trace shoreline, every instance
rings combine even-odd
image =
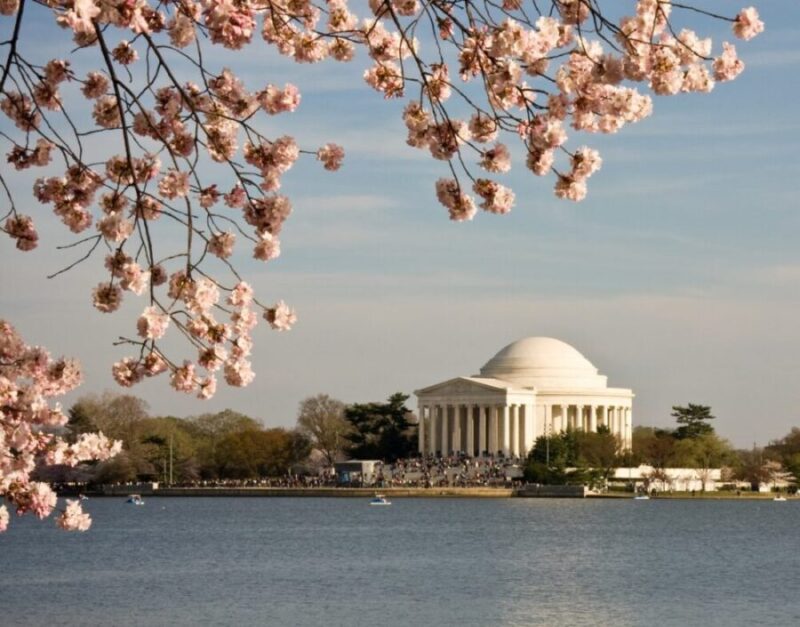
[[[616,492],[600,494],[589,493],[582,495],[574,493],[566,494],[558,489],[564,486],[552,486],[555,490],[544,489],[538,494],[520,494],[517,488],[471,487],[407,488],[403,487],[369,488],[339,488],[335,487],[321,488],[239,487],[153,488],[141,486],[108,486],[103,489],[85,492],[92,498],[108,497],[125,497],[135,493],[150,497],[250,497],[273,498],[300,497],[347,498],[369,498],[378,493],[394,498],[571,498],[633,500],[633,493]],[[771,501],[778,493],[758,493],[744,492],[739,495],[725,492],[687,493],[674,492],[651,496],[651,500],[730,500],[749,501],[756,500]],[[800,496],[781,494],[789,501],[800,501]],[[63,491],[62,496],[76,496]]]

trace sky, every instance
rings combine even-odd
[[[797,243],[800,230],[800,122],[795,112],[800,92],[800,4],[784,0],[762,0],[758,7],[767,31],[749,43],[735,42],[747,69],[735,82],[719,84],[711,94],[655,98],[655,115],[612,136],[583,136],[571,145],[587,144],[601,150],[604,167],[590,180],[588,199],[576,204],[554,198],[551,178],[533,177],[520,163],[501,181],[514,187],[518,203],[508,216],[480,214],[469,223],[452,223],[434,196],[434,182],[448,173],[445,165],[406,145],[401,102],[386,102],[360,79],[365,62],[297,67],[259,43],[242,55],[221,54],[213,61],[233,66],[252,88],[291,81],[300,87],[304,99],[295,114],[268,119],[265,128],[271,135],[294,134],[304,149],[335,141],[348,152],[342,171],[330,174],[311,160],[301,161],[283,179],[283,189],[296,207],[281,235],[282,257],[265,265],[240,255],[238,265],[266,303],[283,299],[298,310],[299,322],[290,333],[276,333],[262,324],[255,330],[254,383],[242,390],[221,385],[215,398],[205,402],[173,392],[163,377],[129,390],[147,401],[153,414],[193,415],[232,407],[272,426],[294,426],[300,400],[323,392],[347,402],[377,401],[461,375],[473,375],[503,346],[525,336],[555,336],[579,349],[615,386],[634,390],[633,425],[670,426],[672,405],[710,404],[718,432],[740,447],[766,443],[800,425],[800,256]],[[50,281],[45,277],[75,259],[75,251],[55,249],[74,240],[46,210],[34,209],[42,236],[36,252],[20,254],[7,237],[0,240],[0,312],[31,342],[82,361],[85,385],[62,401],[68,406],[80,394],[120,390],[111,379],[110,364],[128,353],[112,344],[122,334],[132,335],[136,316],[146,304],[131,298],[118,315],[102,315],[90,306],[90,289],[104,277],[98,259]],[[35,15],[22,31],[45,51],[64,49]],[[697,31],[731,41],[728,26],[707,21]],[[737,11],[729,1],[699,3],[728,14]],[[30,179],[18,176],[14,193],[29,194]],[[11,27],[8,18],[0,18],[0,41]]]

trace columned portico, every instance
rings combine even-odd
[[[603,426],[618,438],[622,448],[630,448],[632,436],[632,392],[628,389],[606,387],[606,378],[574,348],[558,340],[533,337],[514,342],[502,350],[481,369],[480,374],[469,377],[459,377],[416,391],[419,402],[419,450],[432,455],[462,453],[468,456],[501,455],[508,457],[524,457],[533,446],[537,437],[557,434],[569,429],[595,432]]]

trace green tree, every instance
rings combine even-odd
[[[689,438],[694,438],[715,433],[714,429],[708,422],[716,418],[711,413],[711,407],[689,403],[687,406],[673,406],[671,416],[676,419],[679,426],[674,433],[675,438],[681,440]]]
[[[568,469],[576,467],[578,455],[576,432],[570,430],[556,435],[540,436],[536,441],[528,457],[524,471],[525,481],[547,484],[568,484],[569,474]]]
[[[529,454],[524,470],[525,479],[529,482],[548,484],[580,484],[599,485],[604,484],[619,464],[620,442],[606,427],[600,427],[596,433],[577,430],[570,430],[551,436],[540,436]]]
[[[633,457],[636,463],[647,464],[656,469],[662,470],[672,465],[674,461],[676,440],[672,432],[652,427],[640,426],[633,429]]]
[[[345,418],[350,424],[352,428],[348,436],[351,456],[360,459],[380,459],[390,463],[402,458],[409,457],[417,451],[417,436],[416,427],[410,422],[411,411],[404,405],[410,396],[400,393],[395,393],[384,403],[353,404],[345,408]]]
[[[280,428],[262,430],[245,430],[228,434],[219,441],[216,451],[217,469],[218,476],[222,478],[245,479],[283,476],[290,472],[294,465],[305,460],[309,449],[308,440],[296,432]]]
[[[139,456],[149,462],[156,470],[156,478],[166,483],[191,481],[199,478],[198,463],[196,458],[197,442],[189,421],[173,417],[146,418],[139,426],[139,445],[136,450]]]
[[[219,472],[219,458],[217,452],[218,445],[224,439],[233,434],[243,433],[249,431],[258,431],[263,429],[262,423],[242,413],[230,409],[226,409],[220,412],[205,414],[188,419],[186,427],[192,435],[195,442],[196,450],[197,471],[203,479],[212,479],[220,477]]]
[[[344,418],[345,404],[325,394],[319,394],[301,401],[297,419],[297,429],[309,437],[314,447],[322,453],[328,465],[332,465],[341,456],[349,442],[348,436],[352,428],[351,423]]]
[[[720,467],[732,461],[733,457],[733,450],[728,441],[721,438],[712,432],[694,437],[679,440],[676,445],[676,457],[680,465],[695,469],[702,484],[702,491],[706,492],[706,486],[710,479],[711,469]]]
[[[619,439],[613,435],[607,426],[603,425],[598,428],[597,432],[590,432],[580,431],[576,433],[578,453],[579,453],[578,465],[589,468],[596,477],[591,477],[593,484],[597,478],[605,484],[620,464],[621,447]]]

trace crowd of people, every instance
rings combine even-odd
[[[425,456],[398,460],[393,464],[378,463],[372,473],[355,479],[351,476],[349,482],[372,487],[419,487],[423,488],[442,487],[503,487],[513,485],[521,481],[523,473],[522,466],[523,460],[518,458],[495,457],[473,458],[461,455],[443,457]],[[340,476],[338,482],[342,483]]]

